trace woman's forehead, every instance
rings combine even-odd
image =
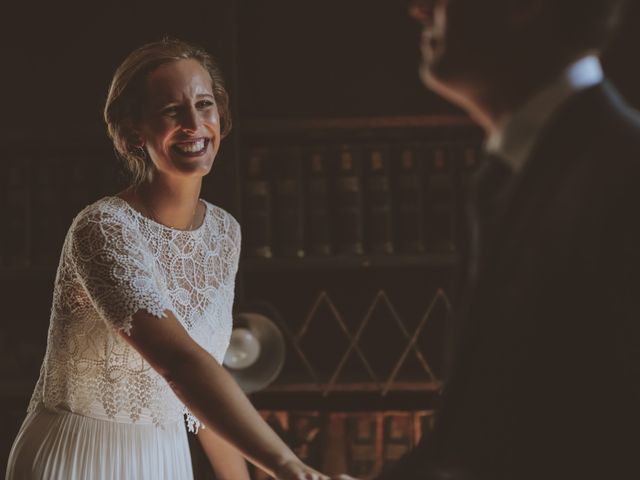
[[[146,85],[147,94],[149,94],[151,100],[156,101],[178,100],[184,98],[193,98],[206,95],[212,95],[212,80],[209,74],[200,63],[200,62],[194,59],[182,59],[161,65],[155,69],[147,76]]]

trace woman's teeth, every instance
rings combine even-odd
[[[181,152],[186,153],[197,153],[203,151],[206,145],[206,139],[200,139],[193,142],[183,143],[177,144],[173,146]]]

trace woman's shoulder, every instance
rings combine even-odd
[[[118,223],[126,224],[133,222],[134,218],[130,211],[132,207],[127,207],[126,201],[116,196],[107,196],[101,198],[86,206],[76,215],[72,222],[72,227],[82,224],[99,222]]]
[[[138,235],[135,220],[135,216],[127,206],[127,202],[117,196],[108,196],[99,199],[83,208],[74,218],[67,234],[74,242],[90,239],[94,241],[101,239],[109,245],[119,240],[131,240]]]
[[[211,203],[206,200],[202,199],[202,200],[206,205],[211,217],[213,218],[216,223],[222,225],[224,231],[227,232],[231,230],[239,232],[240,228],[240,224],[233,215],[223,208],[219,206],[215,205]]]

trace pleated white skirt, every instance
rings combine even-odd
[[[53,411],[40,406],[26,417],[11,450],[7,467],[6,480],[50,479],[55,480],[116,480],[125,479],[148,480],[192,480],[193,476],[189,448],[184,423],[179,421],[160,427],[148,423],[144,424],[117,421],[83,416],[64,411]]]

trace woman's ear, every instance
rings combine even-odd
[[[131,120],[125,121],[125,124],[127,133],[126,137],[129,145],[134,148],[143,148],[145,145],[145,141],[140,131],[139,131]]]
[[[144,148],[145,144],[144,140],[140,135],[135,132],[131,132],[127,137],[127,145],[128,143],[130,149],[139,149]]]
[[[132,145],[133,145],[137,148],[144,148],[145,144],[145,142],[140,135],[136,134],[133,134],[132,141]]]

